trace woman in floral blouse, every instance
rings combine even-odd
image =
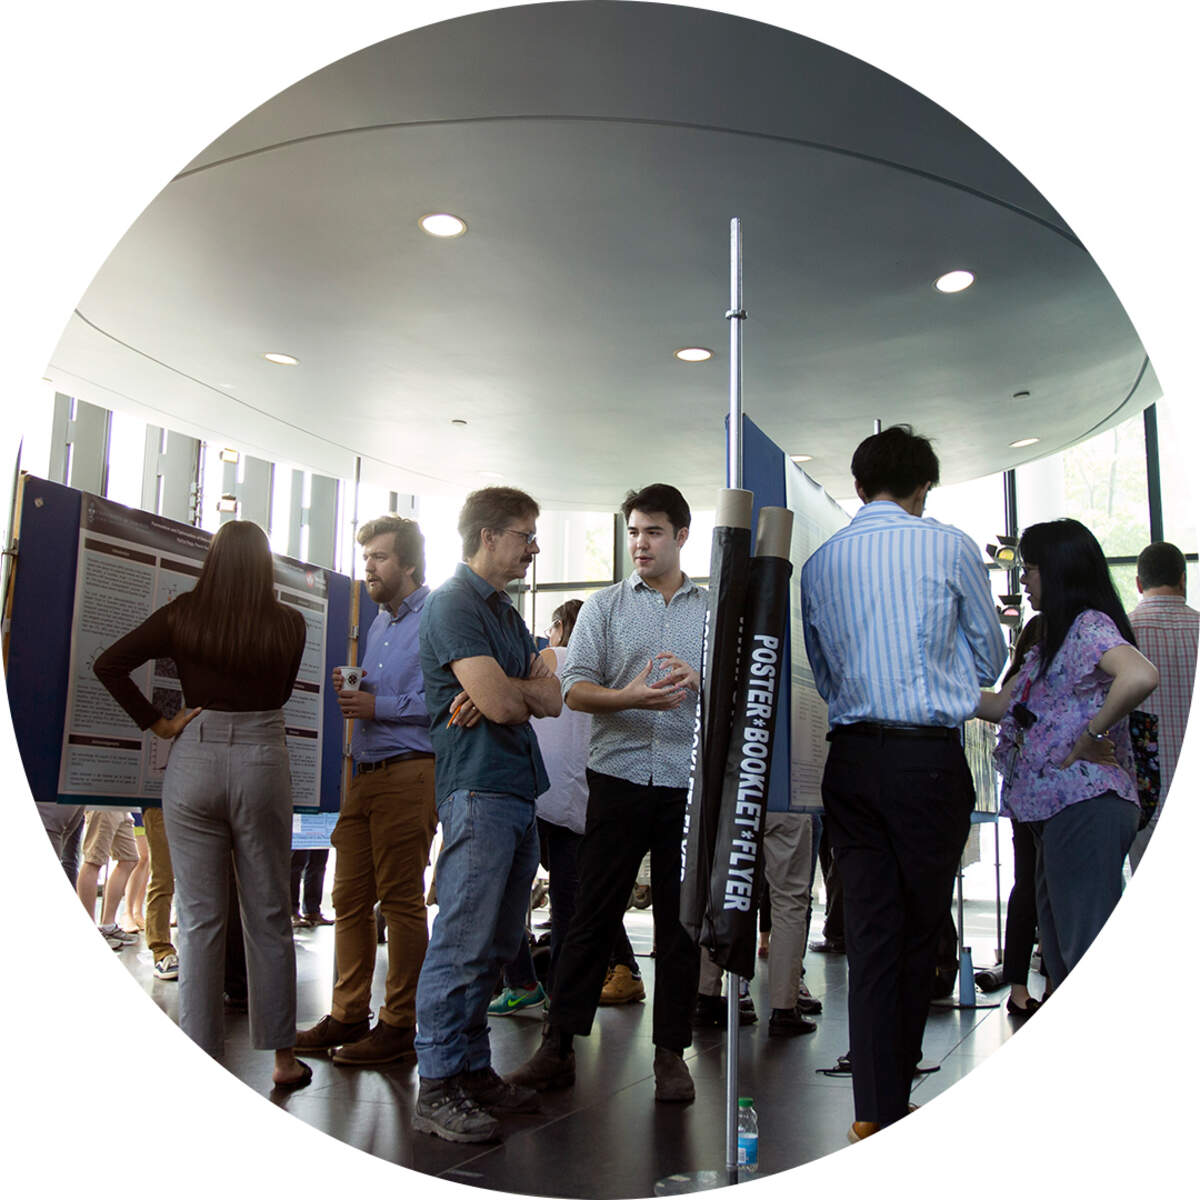
[[[1027,825],[1035,838],[1038,924],[1050,982],[1056,989],[1090,945],[1121,896],[1123,863],[1138,826],[1139,810],[1127,716],[1158,684],[1157,670],[1137,649],[1099,544],[1087,527],[1069,518],[1030,526],[1021,537],[1022,583],[1032,608],[1042,614],[1042,635],[1018,671],[998,693],[983,692],[977,715],[1001,725],[995,759],[1005,780],[1002,813]]]

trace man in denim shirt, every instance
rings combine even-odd
[[[494,1114],[537,1111],[537,1093],[504,1083],[491,1068],[486,1011],[498,973],[518,949],[539,853],[534,800],[550,786],[529,717],[558,716],[562,703],[558,680],[540,658],[529,631],[503,588],[524,576],[537,551],[535,522],[540,509],[531,497],[513,488],[493,487],[470,494],[458,519],[464,558],[452,578],[429,596],[420,626],[420,653],[436,763],[437,804],[444,838],[437,864],[438,913],[417,989],[419,1093],[413,1120],[414,1129],[459,1142],[495,1141],[500,1126]]]
[[[354,772],[331,839],[336,852],[333,894],[337,972],[330,1011],[312,1028],[297,1033],[296,1049],[307,1054],[329,1050],[338,1065],[378,1067],[413,1054],[416,985],[428,941],[423,879],[437,822],[434,800],[434,759],[418,651],[418,628],[426,598],[424,537],[415,521],[390,514],[365,523],[356,536],[363,549],[365,587],[379,610],[366,635],[362,656],[363,678],[360,690],[343,690],[340,668],[334,668],[332,680],[344,717],[355,721],[351,744]],[[377,898],[386,921],[388,968],[385,998],[374,1030],[368,1021],[378,939],[373,907]]]

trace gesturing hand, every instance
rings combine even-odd
[[[653,686],[682,686],[698,692],[700,684],[698,671],[673,653],[664,651],[654,655],[654,661],[668,674]]]
[[[182,708],[171,718],[160,717],[150,728],[153,733],[165,740],[172,740],[177,737],[190,722],[204,710],[201,706],[188,710]]]
[[[685,698],[685,689],[681,681],[675,681],[669,676],[652,684],[646,683],[650,673],[653,669],[656,661],[652,658],[647,661],[646,667],[628,684],[622,690],[626,702],[624,707],[656,711],[668,711],[679,706]]]

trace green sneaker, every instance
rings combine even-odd
[[[544,1005],[548,997],[540,982],[533,989],[506,988],[490,1004],[487,1011],[489,1016],[507,1016],[521,1010]]]

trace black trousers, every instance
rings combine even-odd
[[[290,879],[292,915],[318,916],[321,912],[325,876],[329,853],[328,849],[292,850]]]
[[[827,823],[823,823],[821,837],[818,844],[818,856],[825,884],[826,904],[822,935],[826,941],[842,942],[845,940],[843,899],[841,880],[834,857]]]
[[[932,991],[936,945],[950,905],[957,868],[969,830],[974,791],[964,754],[957,740],[835,733],[821,786],[827,822],[842,881],[849,980],[849,1032],[856,1119],[887,1125],[906,1115],[913,1073],[921,1057],[921,1043]]]
[[[650,851],[656,955],[653,1013],[653,1043],[679,1053],[691,1043],[691,1011],[698,983],[699,953],[679,921],[681,848],[686,789],[640,785],[588,769],[589,797],[586,829],[578,853],[578,888],[575,913],[560,951],[549,1017],[550,1026],[569,1034],[588,1035],[609,963],[609,955],[643,856]]]
[[[1003,959],[1003,979],[1005,983],[1027,986],[1033,948],[1037,931],[1036,890],[1036,847],[1032,831],[1027,824],[1013,820],[1012,825],[1014,860],[1014,881],[1008,900],[1004,936]]]

